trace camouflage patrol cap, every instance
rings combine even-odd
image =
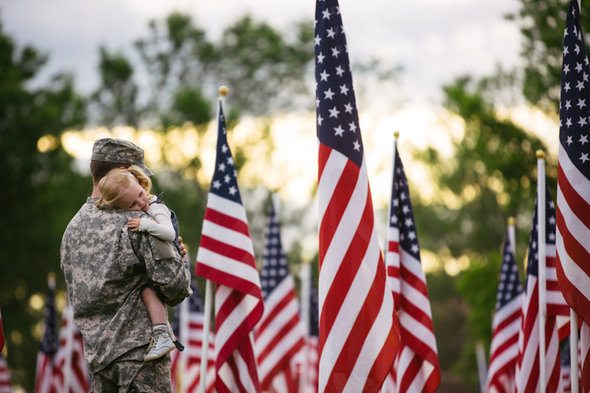
[[[153,172],[144,164],[144,153],[143,149],[131,142],[126,140],[109,138],[103,138],[95,141],[93,146],[91,160],[96,161],[116,163],[135,165],[141,168],[147,176],[152,176]]]

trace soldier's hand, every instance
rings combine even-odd
[[[184,257],[187,253],[186,249],[184,245],[183,240],[181,236],[178,236],[179,249],[181,257]]]
[[[131,218],[129,219],[128,220],[128,227],[133,231],[138,231],[140,226],[140,218]]]

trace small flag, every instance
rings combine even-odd
[[[420,258],[420,249],[409,189],[402,161],[396,148],[394,152],[395,166],[393,175],[386,257],[387,272],[396,307],[396,317],[399,321],[401,334],[401,345],[392,372],[392,379],[396,387],[393,391],[401,393],[412,392],[430,393],[436,391],[440,383],[441,374],[426,280]]]
[[[255,357],[252,331],[264,312],[259,276],[256,267],[254,252],[245,210],[241,200],[233,158],[227,140],[227,133],[222,106],[219,102],[218,135],[215,169],[207,202],[200,243],[196,260],[196,274],[217,284],[215,296],[215,312],[216,388],[218,392],[236,391],[259,392],[260,388],[257,366]]]
[[[486,392],[498,392],[513,393],[515,386],[515,372],[518,355],[518,336],[522,321],[521,309],[524,295],[522,286],[520,282],[517,263],[513,251],[516,246],[511,244],[507,231],[503,249],[503,260],[499,279],[496,303],[492,324],[492,336],[490,348],[490,358],[486,383]]]
[[[55,302],[55,279],[51,274],[48,280],[48,286],[45,303],[44,312],[44,322],[45,330],[41,342],[41,346],[37,356],[35,383],[35,393],[57,393],[56,389],[54,375],[55,360],[54,358],[59,346],[58,330],[56,317]]]
[[[289,271],[286,256],[283,249],[280,232],[280,223],[278,218],[274,198],[270,210],[268,225],[266,231],[266,237],[261,275],[262,292],[264,297],[265,310],[261,320],[255,330],[256,338],[257,360],[260,374],[261,388],[267,391],[273,384],[273,380],[281,378],[276,384],[282,387],[281,391],[296,392],[298,388],[294,364],[294,357],[303,347],[304,337],[299,307],[294,280]]]

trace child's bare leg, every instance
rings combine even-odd
[[[168,321],[167,316],[166,308],[165,306],[158,297],[156,291],[149,287],[145,287],[141,292],[142,300],[146,306],[149,316],[153,325],[167,324]]]

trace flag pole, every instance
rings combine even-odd
[[[546,350],[545,335],[546,313],[546,216],[546,202],[545,155],[543,151],[537,150],[536,154],[537,158],[537,220],[538,269],[539,297],[539,361],[540,393],[546,392]]]
[[[181,379],[180,382],[177,386],[177,393],[183,393],[188,391],[188,378],[186,378],[186,373],[188,362],[188,352],[190,352],[190,346],[188,330],[189,328],[189,299],[185,299],[180,305],[179,314],[179,334],[181,342],[186,344],[186,350],[179,353],[178,365],[176,369],[177,380]]]
[[[571,386],[571,393],[578,393],[579,391],[578,357],[578,318],[576,312],[570,308],[570,364],[571,372],[570,370]]]
[[[212,303],[212,285],[211,281],[207,279],[206,282],[205,294],[204,315],[203,336],[201,356],[200,382],[199,391],[201,393],[205,393],[206,385],[206,378],[208,359],[209,338]],[[223,99],[229,94],[229,87],[223,85],[218,88],[220,106],[223,105]]]
[[[508,239],[510,243],[510,249],[516,261],[516,249],[515,228],[515,218],[513,217],[509,217],[507,221],[508,225]]]
[[[301,285],[301,308],[303,329],[305,340],[307,341],[309,337],[310,315],[310,296],[311,264],[308,262],[303,262],[299,274]],[[308,345],[306,343],[303,348],[303,360],[301,370],[301,376],[299,384],[299,391],[304,392],[306,391],[308,379],[309,351]]]
[[[477,340],[475,344],[476,360],[477,360],[478,376],[480,388],[481,393],[485,392],[486,374],[487,367],[486,362],[486,358],[485,349],[482,340]]]

